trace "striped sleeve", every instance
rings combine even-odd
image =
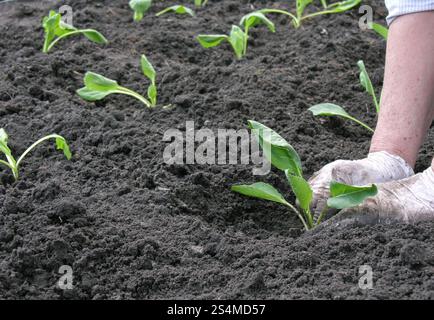
[[[395,18],[402,15],[419,12],[428,11],[434,10],[434,0],[385,0],[386,6],[389,12],[387,19],[387,23],[390,25]]]

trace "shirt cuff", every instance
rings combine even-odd
[[[402,15],[419,12],[430,11],[434,11],[434,0],[385,0],[385,4],[389,12],[387,19],[388,26],[398,17]]]

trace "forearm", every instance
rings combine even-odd
[[[428,11],[400,16],[391,24],[387,48],[384,84],[378,124],[372,142],[370,152],[383,151],[398,155],[407,161],[410,165],[414,166],[418,151],[425,137],[434,116],[434,11]]]

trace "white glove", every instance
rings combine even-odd
[[[402,180],[389,182],[378,185],[378,194],[374,197],[366,199],[364,203],[354,208],[345,209],[337,215],[325,222],[325,226],[341,227],[345,227],[349,225],[371,225],[379,223],[388,224],[396,222],[412,223],[434,219],[434,172],[430,167],[423,172],[408,178]]]
[[[317,215],[323,210],[330,195],[329,186],[332,180],[342,183],[357,186],[362,186],[374,183],[380,183],[403,179],[415,174],[413,170],[401,157],[389,154],[383,151],[369,154],[367,158],[353,161],[345,160],[337,160],[325,166],[317,172],[309,179],[309,183],[313,191],[314,195],[311,207],[312,212]]]

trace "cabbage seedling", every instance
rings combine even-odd
[[[231,44],[237,58],[240,59],[246,55],[247,51],[249,32],[250,28],[254,27],[260,24],[266,25],[271,32],[275,32],[275,27],[274,23],[267,18],[263,13],[257,11],[246,15],[240,20],[240,25],[244,27],[244,32],[239,26],[233,25],[229,36],[225,35],[199,35],[197,38],[199,42],[204,48],[208,48],[217,46],[225,40],[227,40]]]
[[[331,4],[327,4],[327,1],[322,0],[321,2],[324,10],[318,11],[310,14],[304,15],[306,9],[314,0],[296,0],[296,13],[294,14],[284,10],[276,9],[263,9],[258,11],[265,14],[270,13],[283,14],[289,16],[291,19],[295,28],[299,28],[304,20],[317,16],[329,14],[340,13],[347,11],[351,9],[361,3],[361,0],[347,0],[338,2]]]
[[[245,41],[245,34],[242,29],[235,25],[233,25],[229,35],[198,35],[197,39],[201,45],[205,48],[209,48],[214,47],[220,45],[224,41],[228,41],[231,45],[238,60],[243,57],[245,50],[244,51]]]
[[[371,132],[375,132],[373,129],[363,122],[350,115],[341,107],[335,104],[329,103],[323,103],[312,106],[308,109],[313,113],[314,116],[335,116],[347,119],[352,121],[362,126]],[[360,72],[359,79],[361,84],[365,89],[371,96],[373,100],[376,109],[377,115],[380,109],[380,105],[377,99],[376,94],[369,76],[367,72],[363,61],[361,59],[357,64],[359,68]]]
[[[189,14],[190,16],[194,16],[195,14],[193,10],[185,6],[181,5],[175,5],[170,7],[169,7],[157,13],[156,16],[160,16],[166,13],[171,12],[178,14]]]
[[[141,67],[142,71],[147,78],[149,79],[151,83],[147,92],[149,100],[150,98],[151,107],[155,107],[157,102],[157,97],[156,76],[156,72],[153,66],[149,61],[145,55],[141,55]]]
[[[152,0],[131,0],[129,3],[130,8],[134,11],[134,21],[138,22],[142,20],[145,13],[148,11],[152,4]]]
[[[259,12],[253,12],[251,13],[246,15],[242,17],[240,21],[240,25],[244,27],[244,31],[245,35],[244,40],[245,41],[243,51],[243,55],[246,55],[247,49],[248,40],[249,36],[249,29],[258,25],[262,24],[266,25],[269,30],[274,33],[275,31],[275,27],[274,23],[267,18],[263,13]]]
[[[105,77],[99,74],[92,72],[88,72],[85,74],[84,81],[85,86],[77,91],[78,95],[85,100],[93,102],[104,99],[107,96],[111,94],[124,94],[136,98],[148,107],[151,108],[156,106],[157,98],[156,77],[156,73],[152,65],[148,60],[145,55],[142,55],[141,60],[141,67],[144,74],[151,82],[150,86],[148,88],[148,96],[149,100],[132,90],[121,86],[114,80]]]
[[[327,204],[321,214],[317,217],[312,214],[310,210],[310,206],[313,198],[313,192],[309,184],[302,176],[302,168],[300,158],[296,151],[287,141],[274,131],[258,122],[252,120],[248,121],[249,127],[257,138],[262,149],[265,157],[275,167],[285,173],[289,184],[299,204],[298,209],[287,201],[274,187],[268,184],[260,182],[249,185],[235,185],[231,187],[232,191],[251,197],[262,199],[279,203],[285,205],[298,216],[304,227],[307,230],[313,229],[320,224],[329,208],[341,209],[353,207],[362,203],[366,198],[375,196],[377,193],[377,189],[376,185],[356,187],[347,185],[334,181],[330,185],[330,189],[331,197],[328,199]]]
[[[194,0],[195,6],[197,7],[201,7],[205,6],[208,1],[209,0]]]
[[[4,154],[6,160],[0,160],[0,164],[4,165],[10,169],[16,181],[19,179],[19,171],[20,165],[24,158],[36,147],[40,144],[50,139],[54,139],[58,150],[62,150],[66,158],[70,160],[72,156],[68,145],[66,140],[61,136],[56,134],[52,134],[44,137],[40,139],[34,143],[28,148],[24,152],[20,157],[16,160],[11,151],[8,145],[8,136],[5,130],[2,127],[0,130],[0,152]]]
[[[61,20],[62,17],[60,13],[56,13],[55,11],[50,11],[49,16],[44,17],[42,24],[45,32],[45,38],[43,48],[43,53],[48,53],[53,47],[57,43],[61,40],[67,37],[75,35],[83,35],[91,41],[100,44],[107,44],[108,42],[106,38],[102,34],[95,30],[91,29],[78,29],[72,26],[65,23]]]

